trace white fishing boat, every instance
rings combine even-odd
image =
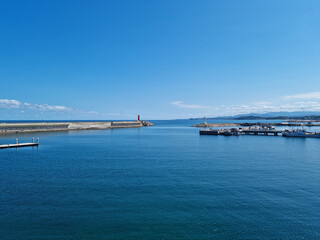
[[[314,132],[315,133],[311,132],[307,132],[306,130],[302,129],[298,129],[296,130],[285,130],[282,134],[282,136],[287,137],[295,137],[312,138],[320,138],[320,133]]]

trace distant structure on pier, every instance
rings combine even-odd
[[[140,115],[138,115],[138,121],[140,121]]]
[[[204,117],[204,124],[207,124],[206,119],[206,117]]]

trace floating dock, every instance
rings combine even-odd
[[[39,143],[22,143],[18,144],[10,144],[0,145],[0,149],[13,148],[29,147],[39,146]]]
[[[37,138],[37,142],[34,142],[34,138],[33,138],[31,143],[18,143],[18,139],[16,139],[16,143],[14,144],[4,144],[0,145],[0,149],[16,148],[27,147],[36,147],[34,146],[38,147],[39,145],[39,138]]]

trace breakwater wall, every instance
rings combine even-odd
[[[39,132],[60,131],[86,130],[100,129],[104,129],[127,128],[136,128],[146,126],[151,126],[154,125],[146,121],[103,121],[99,122],[44,122],[22,123],[0,123],[0,134],[20,133],[33,132]]]

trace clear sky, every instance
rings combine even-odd
[[[252,112],[310,110],[320,111],[320,0],[314,0],[172,0],[144,0],[84,1],[76,0],[34,1],[0,0],[0,119],[135,119],[138,113],[145,119],[166,119],[229,115]]]

